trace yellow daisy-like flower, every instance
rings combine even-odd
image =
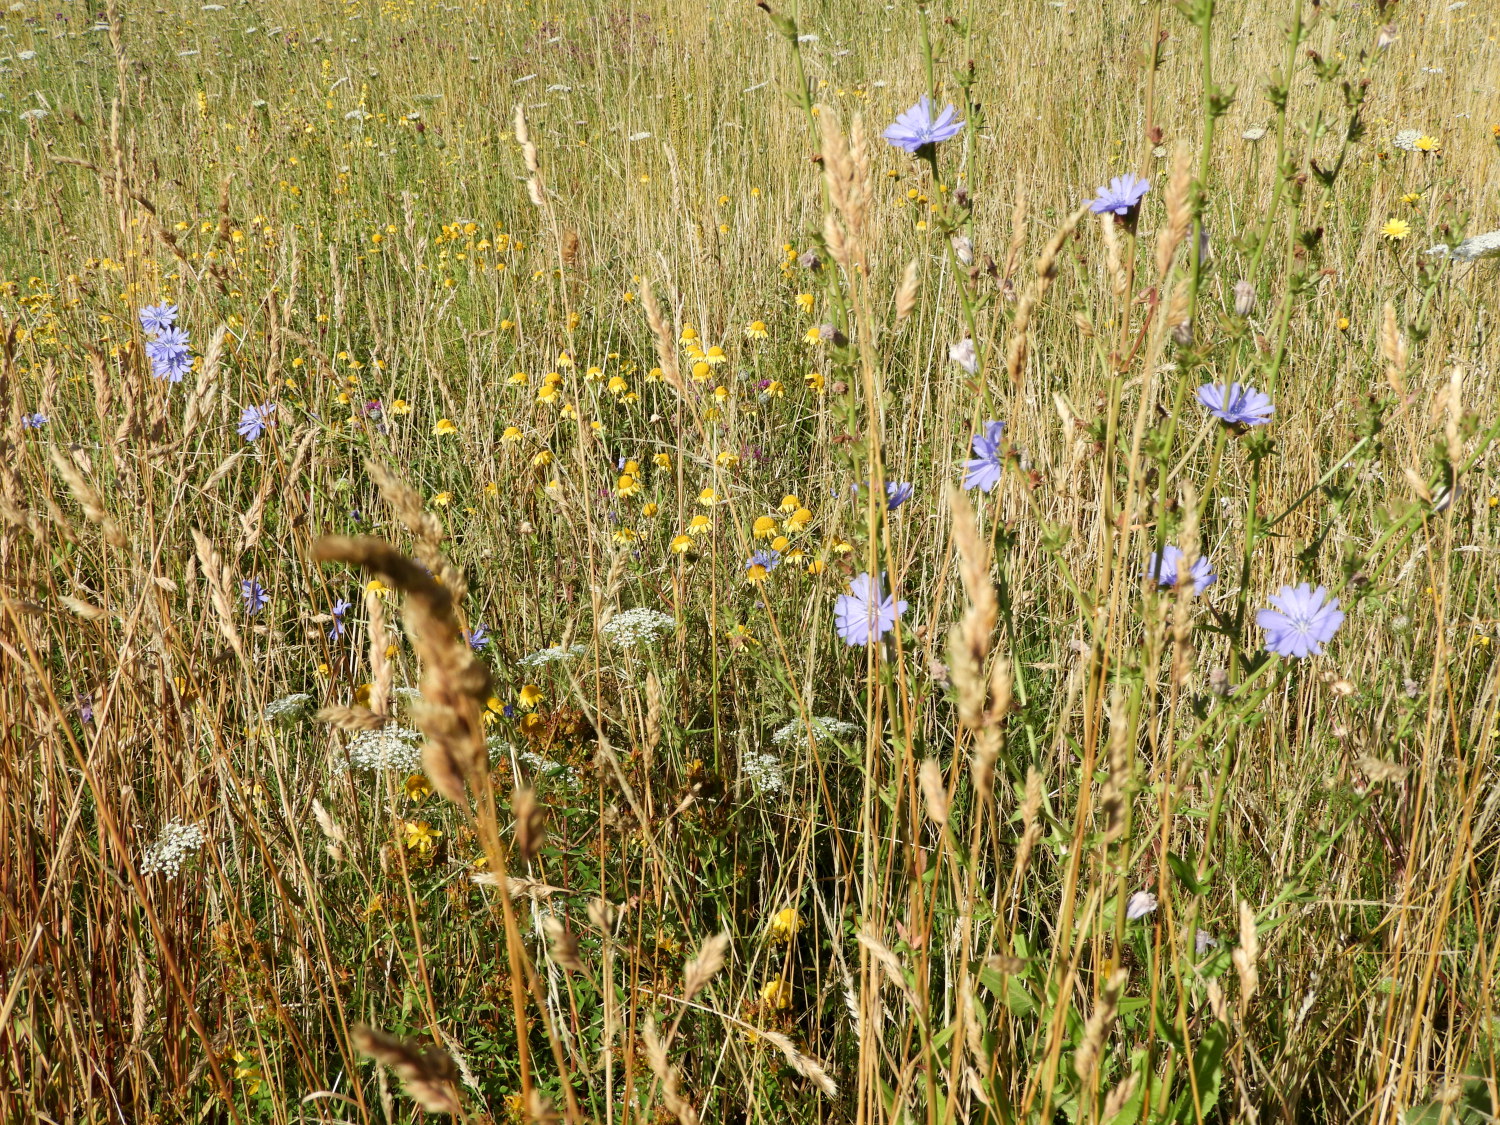
[[[390,412],[395,415],[407,415],[411,413],[413,409],[409,402],[403,399],[398,398],[391,403]]]
[[[1382,235],[1389,239],[1398,241],[1407,237],[1411,232],[1410,224],[1406,220],[1394,217],[1387,220],[1381,229]]]
[[[706,382],[712,373],[712,367],[706,362],[701,360],[693,364],[691,371],[692,378],[697,382]]]
[[[382,912],[384,908],[384,900],[382,894],[377,893],[369,899],[364,909],[364,915],[366,919],[370,918]]]
[[[1420,201],[1421,197],[1420,193],[1414,192],[1409,192],[1401,195],[1401,202],[1410,205],[1414,204]]]
[[[701,506],[706,507],[711,507],[720,502],[716,492],[713,488],[704,488],[700,493],[697,499],[697,503]]]
[[[653,367],[645,377],[645,382],[649,384],[658,384],[664,382],[664,373],[660,367]]]
[[[764,583],[768,577],[769,572],[766,566],[760,563],[752,562],[746,567],[746,580],[752,584],[757,584]]]
[[[716,345],[710,347],[705,354],[704,359],[708,364],[716,366],[727,362],[728,358],[722,347]]]
[[[536,397],[536,401],[540,403],[551,404],[557,401],[560,396],[560,388],[555,384],[546,384],[540,388]]]
[[[757,539],[770,538],[775,534],[777,526],[776,520],[770,516],[763,516],[755,519],[752,530],[753,537]]]
[[[620,528],[614,532],[613,539],[616,544],[623,546],[627,546],[635,544],[639,540],[639,535],[635,530],[630,528]]]
[[[680,341],[686,344],[698,339],[698,335],[695,329],[690,325],[685,325],[680,336]]]
[[[404,784],[405,793],[409,799],[416,803],[420,803],[432,794],[433,790],[427,778],[422,773],[414,773],[407,777]]]
[[[762,391],[763,396],[767,398],[783,398],[785,394],[785,389],[783,383],[778,380],[771,380]]]
[[[822,336],[820,326],[814,325],[807,329],[804,335],[804,343],[815,346],[822,342]]]
[[[558,367],[570,367],[574,365],[574,360],[570,353],[566,351],[561,351],[558,356],[556,362]]]
[[[670,455],[666,453],[658,453],[653,458],[653,464],[662,469],[668,470],[672,467],[672,463]]]
[[[512,374],[508,379],[509,384],[515,386],[526,386],[529,382],[529,374],[519,371]]]
[[[728,451],[723,451],[716,456],[716,464],[721,468],[730,469],[738,466],[740,462],[740,457],[735,453]]]
[[[1430,153],[1439,151],[1441,147],[1440,142],[1435,138],[1429,135],[1423,135],[1414,142],[1414,148],[1419,151]]]
[[[793,494],[785,494],[782,499],[777,510],[787,514],[795,512],[802,506],[798,497]]]
[[[458,427],[450,420],[446,418],[440,418],[435,424],[432,431],[435,436],[446,436],[458,433]]]
[[[386,586],[378,579],[371,579],[365,586],[366,592],[382,597],[389,597],[391,593],[390,588]]]
[[[671,551],[678,554],[685,554],[692,548],[693,542],[691,536],[684,534],[679,534],[672,539],[669,545]]]
[[[700,514],[692,517],[689,521],[687,529],[688,534],[694,536],[702,536],[708,534],[711,530],[712,525],[709,517]]]
[[[630,474],[636,476],[640,476],[640,466],[638,461],[631,459],[626,461],[621,469],[621,472]]]
[[[498,496],[499,490],[498,483],[494,481],[485,483],[484,490],[485,495],[492,497]]]
[[[560,417],[564,419],[573,420],[577,420],[577,413],[572,403],[565,403],[562,408]]]
[[[558,372],[553,371],[545,373],[542,380],[544,386],[556,385],[561,383],[562,377]]]
[[[404,821],[403,825],[406,850],[425,856],[431,854],[438,840],[443,834],[425,821]]]
[[[787,907],[773,915],[769,924],[770,935],[773,941],[782,942],[788,941],[798,933],[802,925],[802,917],[795,907]]]
[[[432,497],[431,503],[438,506],[445,507],[451,503],[453,496],[451,492],[447,491],[442,491]]]
[[[818,372],[809,372],[804,377],[805,384],[807,388],[815,393],[820,394],[824,393],[826,386],[826,381],[824,375]]]
[[[523,435],[521,430],[517,427],[513,426],[507,426],[502,434],[501,441],[505,443],[514,443],[520,441]]]
[[[642,517],[647,518],[653,518],[658,514],[659,506],[653,502],[649,502],[642,506],[641,513]]]
[[[642,486],[638,478],[626,471],[619,476],[616,487],[616,495],[621,498],[628,498],[638,495],[642,490]]]
[[[781,552],[786,551],[789,546],[791,541],[784,535],[778,535],[772,541],[771,546],[774,551]]]
[[[539,687],[533,684],[528,683],[523,686],[518,694],[517,702],[519,707],[524,710],[531,711],[539,704],[543,697],[543,693]]]
[[[807,572],[809,576],[816,576],[822,574],[826,568],[826,562],[821,559],[815,559],[807,566]]]
[[[496,696],[491,696],[486,703],[486,707],[488,711],[496,715],[502,715],[504,711],[504,703]]]
[[[843,555],[847,555],[853,551],[853,544],[847,540],[835,536],[831,540],[829,544],[830,549],[836,554]]]
[[[701,360],[705,358],[705,353],[701,347],[695,343],[690,343],[684,346],[686,353],[690,359],[697,360]]]
[[[604,378],[602,368],[592,364],[585,372],[585,380],[589,382],[596,382]]]
[[[622,395],[629,391],[629,384],[623,377],[616,375],[610,378],[606,386],[607,391],[616,396]]]
[[[814,306],[815,300],[814,295],[810,293],[798,293],[795,299],[797,306],[804,312],[811,312]]]
[[[744,624],[737,624],[726,630],[725,637],[731,647],[740,648],[759,645],[758,641]]]
[[[553,460],[553,455],[550,450],[544,449],[535,454],[531,462],[534,467],[543,467],[551,464]]]
[[[715,387],[713,393],[715,400],[721,403],[727,401],[730,393],[727,387],[721,385]]]
[[[744,333],[747,338],[756,339],[763,339],[767,338],[768,334],[766,323],[762,320],[754,320],[744,328]]]
[[[1340,316],[1335,323],[1339,331],[1347,331],[1350,326],[1350,320],[1346,317]]]

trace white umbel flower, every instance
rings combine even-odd
[[[162,873],[168,880],[176,879],[180,873],[183,862],[197,853],[204,845],[205,837],[201,828],[194,824],[185,824],[179,819],[173,819],[164,826],[158,836],[143,852],[140,863],[140,872],[143,877]]]

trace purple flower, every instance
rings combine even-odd
[[[240,580],[240,590],[247,615],[254,615],[261,611],[270,601],[268,594],[258,580],[253,578]]]
[[[1268,649],[1281,656],[1301,659],[1311,655],[1321,654],[1323,645],[1332,639],[1345,618],[1337,598],[1329,598],[1327,589],[1321,585],[1314,589],[1305,582],[1295,587],[1285,586],[1268,599],[1274,607],[1260,610],[1257,615],[1257,624],[1267,633],[1266,644]]]
[[[161,345],[158,340],[147,345],[147,354],[151,363],[153,376],[158,379],[164,379],[174,383],[181,382],[184,375],[191,370],[193,361],[190,349],[183,344]]]
[[[1200,387],[1197,393],[1198,401],[1208,409],[1211,414],[1227,424],[1241,424],[1250,426],[1267,424],[1276,410],[1269,397],[1252,387],[1233,382],[1227,388],[1221,384],[1208,383]]]
[[[903,600],[898,602],[888,595],[883,598],[878,581],[866,573],[861,573],[851,580],[849,593],[838,597],[835,606],[835,621],[838,634],[849,646],[867,646],[893,629],[909,604]]]
[[[1183,552],[1174,545],[1166,545],[1160,553],[1153,553],[1148,559],[1145,574],[1146,578],[1155,578],[1161,588],[1174,588],[1179,583],[1179,570]],[[1210,567],[1207,559],[1201,556],[1196,559],[1189,572],[1193,585],[1193,593],[1198,596],[1210,585],[1216,581],[1217,575]]]
[[[139,320],[144,331],[155,334],[171,329],[175,325],[178,312],[177,306],[163,303],[162,305],[142,307],[139,311]]]
[[[916,104],[897,116],[896,121],[884,131],[883,136],[888,142],[910,154],[917,155],[925,148],[954,138],[962,129],[965,122],[956,119],[957,111],[953,105],[948,105],[934,119],[930,99],[924,94]]]
[[[886,483],[887,501],[888,511],[895,511],[911,498],[914,492],[914,485],[910,482],[899,482],[891,481]]]
[[[49,421],[48,417],[40,412],[23,415],[22,420],[23,428],[28,429],[39,429],[46,425]]]
[[[975,456],[966,462],[966,476],[962,486],[966,490],[977,488],[986,493],[993,491],[1000,481],[1003,470],[1003,461],[1001,453],[1001,443],[1005,422],[992,420],[984,423],[983,433],[975,434],[972,440],[972,451]]]
[[[78,711],[81,722],[91,725],[94,721],[94,711],[91,693],[79,694]]]
[[[337,641],[342,635],[345,628],[344,615],[351,608],[351,604],[348,600],[341,598],[335,602],[330,612],[334,620],[327,635],[331,641]]]
[[[768,573],[776,568],[782,562],[779,552],[769,549],[755,551],[745,564],[745,569],[748,570],[756,566],[760,566]]]
[[[267,429],[275,425],[273,416],[277,405],[272,404],[252,405],[244,408],[237,429],[238,434],[248,442],[253,442],[259,439]]]
[[[487,626],[483,623],[478,623],[472,632],[467,635],[468,642],[474,651],[479,651],[486,647],[490,642]]]
[[[1129,174],[1114,177],[1107,186],[1099,187],[1097,198],[1087,201],[1091,211],[1097,214],[1108,213],[1127,218],[1133,216],[1150,187],[1149,181]]]
[[[145,347],[148,355],[181,347],[186,347],[189,343],[189,334],[184,330],[174,326],[168,326],[160,331]]]

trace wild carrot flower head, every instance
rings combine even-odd
[[[1145,572],[1146,577],[1155,579],[1161,588],[1175,587],[1180,579],[1180,569],[1183,552],[1174,545],[1166,545],[1160,553],[1153,553],[1148,559]],[[1211,568],[1206,558],[1200,556],[1193,564],[1188,574],[1192,581],[1194,595],[1201,594],[1210,585],[1216,581],[1217,575]]]
[[[1001,447],[1005,422],[992,420],[985,423],[982,431],[974,435],[972,442],[973,457],[966,462],[966,474],[963,484],[965,491],[977,488],[986,493],[991,492],[1000,481],[1003,470]]]
[[[962,130],[964,122],[958,119],[955,107],[949,104],[934,118],[929,97],[922,95],[917,103],[898,115],[894,122],[882,133],[886,140],[909,154],[918,155],[924,148],[952,139]]]
[[[1221,384],[1210,383],[1199,387],[1197,394],[1198,400],[1211,414],[1227,424],[1241,424],[1251,426],[1267,424],[1275,412],[1275,408],[1269,397],[1253,387],[1234,382],[1227,387]]]
[[[1098,195],[1087,203],[1094,214],[1113,214],[1119,217],[1130,217],[1136,212],[1150,188],[1149,182],[1132,174],[1113,177],[1108,185],[1098,188]]]
[[[883,596],[877,579],[866,573],[861,573],[851,580],[849,593],[840,596],[835,603],[835,624],[839,635],[849,646],[867,646],[894,628],[908,606],[906,601],[897,601],[890,595]]]
[[[1339,598],[1329,598],[1327,589],[1321,585],[1314,589],[1304,582],[1296,586],[1284,586],[1268,599],[1273,607],[1259,610],[1256,623],[1267,633],[1267,648],[1278,655],[1300,659],[1308,656],[1321,654],[1323,645],[1333,638],[1346,616],[1339,608]]]

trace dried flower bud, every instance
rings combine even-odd
[[[1254,312],[1256,305],[1256,292],[1255,287],[1249,280],[1241,278],[1233,287],[1234,309],[1237,315],[1241,317],[1248,317]]]

